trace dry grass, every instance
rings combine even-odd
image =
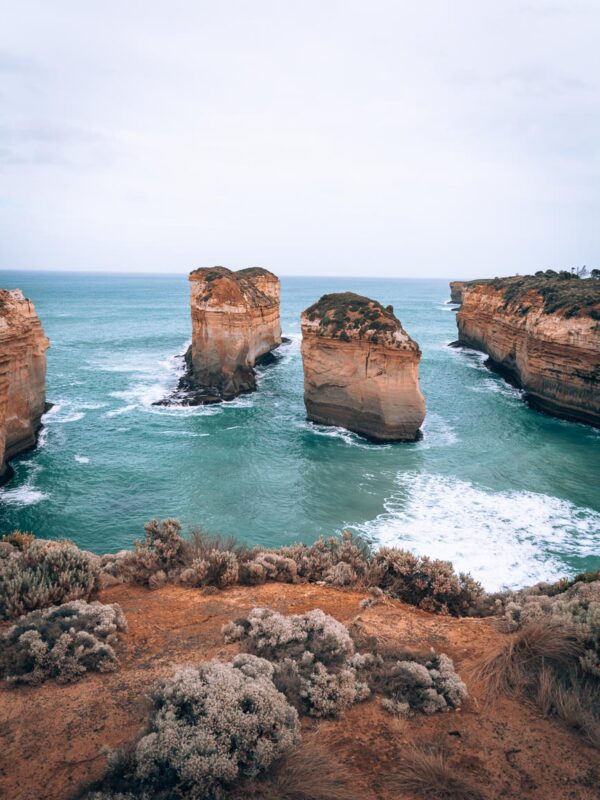
[[[597,707],[599,703],[597,686],[580,680],[575,680],[570,687],[565,687],[548,667],[543,667],[539,675],[537,683],[537,691],[534,698],[535,705],[546,716],[555,716],[562,721],[565,725],[579,734],[587,743],[596,748],[600,749],[600,719],[597,713]]]
[[[510,637],[506,643],[483,658],[473,672],[473,678],[482,684],[488,699],[492,700],[502,695],[522,691],[534,685],[543,668],[549,669],[555,674],[569,674],[575,667],[582,648],[572,629],[560,624],[546,622],[529,624]]]
[[[436,748],[427,748],[414,745],[404,748],[401,752],[397,768],[385,778],[386,787],[401,796],[405,793],[412,793],[427,800],[485,800],[485,796],[466,776],[462,775],[450,764],[442,751]]]
[[[600,748],[600,694],[597,681],[583,677],[578,662],[583,647],[572,628],[556,623],[530,623],[510,637],[507,643],[484,658],[473,672],[473,678],[482,684],[488,703],[503,695],[519,695],[527,702],[533,705],[546,716],[554,716],[594,747]]]
[[[332,752],[320,745],[313,737],[305,740],[299,747],[292,750],[270,767],[266,776],[261,779],[245,782],[227,795],[229,800],[374,800],[374,795],[357,784],[356,776],[334,756]]]

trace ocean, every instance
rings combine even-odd
[[[259,391],[218,406],[183,408],[152,406],[176,385],[191,334],[187,276],[22,272],[0,272],[1,288],[20,288],[33,301],[52,346],[48,355],[47,398],[55,406],[46,414],[38,448],[12,462],[16,477],[0,491],[0,530],[27,529],[42,537],[65,538],[99,553],[128,548],[143,535],[143,523],[153,517],[177,516],[185,527],[233,535],[252,545],[275,546],[352,529],[376,545],[396,545],[453,562],[457,569],[470,572],[490,590],[520,586],[600,567],[600,430],[548,417],[526,407],[520,392],[486,369],[482,354],[447,347],[456,337],[455,317],[446,280],[424,280],[286,277],[282,279],[282,328],[291,341],[276,364],[259,369]],[[304,415],[299,313],[326,292],[352,290],[392,305],[406,330],[422,346],[421,385],[428,406],[423,439],[416,443],[375,445],[345,430],[312,425]]]

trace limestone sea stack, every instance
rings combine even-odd
[[[526,391],[525,397],[533,407],[559,417],[600,426],[600,280],[578,278],[566,272],[547,271],[533,275],[464,283],[462,305],[457,315],[459,338],[457,344],[483,351],[489,355],[489,366]]]
[[[464,281],[453,281],[449,284],[450,286],[451,302],[460,305],[462,302],[462,294],[465,283]]]
[[[0,290],[0,483],[5,482],[12,474],[7,462],[15,456],[35,446],[42,416],[45,410],[45,395],[46,351],[49,344],[32,303],[24,297],[19,289],[10,291]]]
[[[325,295],[301,314],[302,353],[304,372],[304,397],[308,419],[321,424],[341,426],[375,441],[412,441],[417,440],[425,414],[425,402],[419,387],[419,365],[421,354],[418,344],[404,331],[391,306],[384,307],[376,301],[350,292]]]
[[[190,404],[199,404],[231,399],[256,388],[254,365],[281,344],[280,305],[280,281],[274,274],[263,268],[252,268],[233,271],[223,267],[214,267],[194,270],[189,275],[191,293],[192,343],[186,356],[187,372],[180,384],[179,391],[185,393]]]

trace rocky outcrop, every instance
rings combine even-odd
[[[462,294],[465,283],[464,281],[453,281],[449,283],[450,287],[451,303],[460,304],[462,303]]]
[[[0,483],[6,481],[11,474],[8,462],[12,457],[35,446],[37,434],[45,407],[45,379],[46,365],[45,352],[49,344],[32,303],[24,298],[20,290],[6,291],[0,289]]]
[[[526,398],[533,407],[559,417],[600,426],[600,281],[570,277],[567,273],[549,275],[543,274],[465,283],[462,306],[457,315],[459,338],[457,343],[486,352],[489,357],[489,366],[526,391]]]
[[[190,404],[201,404],[230,399],[256,389],[255,364],[281,344],[280,307],[280,281],[273,273],[261,268],[244,269],[234,272],[221,266],[196,270],[190,273],[192,332],[192,343],[186,356],[187,370],[178,387],[180,401]]]
[[[324,295],[319,301],[304,311],[301,318],[302,334],[302,354],[304,370],[304,397],[308,418],[317,423],[340,426],[377,441],[413,441],[419,437],[419,431],[425,415],[425,402],[419,388],[419,365],[421,354],[419,347],[403,329],[391,306],[384,308],[376,301],[349,292]]]

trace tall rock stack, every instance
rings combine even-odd
[[[386,309],[376,301],[350,292],[325,295],[303,312],[301,317],[304,376],[304,397],[308,419],[318,423],[343,427],[376,441],[413,441],[418,438],[425,413],[425,402],[419,387],[419,365],[421,354],[419,347],[404,330],[389,305]]]
[[[189,404],[200,404],[230,399],[256,389],[255,364],[281,344],[280,303],[280,281],[273,273],[261,268],[243,269],[235,272],[223,267],[196,269],[189,276],[191,292],[192,344],[186,356],[188,370],[178,389],[187,393]]]
[[[600,426],[600,280],[576,278],[567,273],[550,273],[468,282],[463,285],[462,305],[457,315],[459,337],[457,344],[480,350],[489,355],[488,365],[525,390],[527,400],[533,407],[559,417]]]
[[[49,344],[32,303],[18,289],[11,291],[0,290],[0,484],[11,475],[7,462],[16,455],[35,446],[37,434],[45,407],[45,397],[46,351]]]

